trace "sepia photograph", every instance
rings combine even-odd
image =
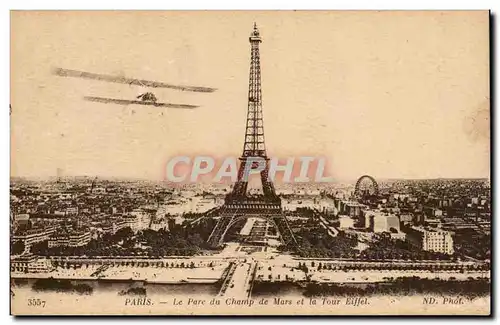
[[[490,12],[486,10],[454,11],[228,11],[59,11],[11,10],[10,23],[10,315],[178,315],[489,316],[491,312],[491,229]]]

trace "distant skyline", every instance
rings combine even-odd
[[[330,175],[339,180],[351,180],[365,174],[384,179],[490,178],[489,67],[489,15],[488,11],[421,12],[417,11],[399,12],[242,12],[29,12],[13,11],[11,17],[11,176],[56,177],[58,168],[65,174],[160,180],[167,158],[179,155],[239,156],[242,150],[246,115],[250,49],[248,37],[256,21],[263,39],[261,54],[264,126],[268,156],[279,157],[312,155],[328,157]],[[218,88],[214,93],[190,93],[167,89],[149,88],[54,76],[51,72],[54,67],[158,81],[175,84]],[[150,90],[163,102],[201,105],[192,110],[151,107],[109,105],[84,101],[84,95],[130,99]]]
[[[116,176],[104,177],[85,175],[74,175],[62,177],[63,180],[68,179],[74,178],[75,179],[79,178],[92,180],[96,177],[101,180],[105,180],[128,181],[155,181],[155,180],[146,178],[122,177]],[[392,181],[397,181],[401,180],[406,181],[419,180],[488,180],[488,177],[480,177],[476,178],[416,178],[412,179],[408,178],[384,178],[376,179],[377,182]],[[10,179],[21,179],[30,180],[55,181],[57,177],[55,176],[42,177],[38,176],[11,176]],[[317,184],[322,186],[326,186],[330,183],[324,183],[307,182],[303,183],[290,183],[278,184],[285,186],[298,186],[311,184],[312,185]],[[355,181],[361,177],[361,176],[355,179],[342,179],[334,180],[333,183],[349,181]],[[213,184],[218,185],[232,185],[231,181],[224,183],[202,183],[205,185],[209,185]],[[168,183],[167,181],[158,180],[159,183],[163,182]],[[196,183],[189,183],[186,185],[196,185]]]

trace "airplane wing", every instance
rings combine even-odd
[[[155,88],[166,88],[178,90],[182,91],[201,92],[213,92],[216,90],[215,88],[192,86],[178,85],[169,84],[162,82],[144,80],[140,79],[128,78],[120,76],[107,75],[74,70],[65,69],[61,68],[57,68],[52,71],[55,75],[63,77],[71,77],[95,80],[133,85]]]
[[[163,103],[153,102],[133,100],[128,100],[108,98],[99,97],[95,97],[85,96],[84,99],[88,101],[103,103],[107,104],[130,105],[143,105],[147,106],[166,107],[173,108],[190,109],[194,109],[200,106],[194,105],[183,104]]]

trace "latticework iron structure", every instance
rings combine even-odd
[[[268,179],[269,169],[269,160],[266,153],[262,109],[262,91],[259,47],[262,41],[259,31],[254,23],[254,28],[249,38],[251,46],[251,59],[249,79],[248,105],[245,138],[237,180],[231,193],[226,196],[225,202],[220,212],[220,218],[209,238],[209,243],[213,246],[221,245],[224,237],[230,227],[240,220],[252,217],[264,218],[275,226],[279,233],[282,241],[286,244],[297,244],[282,210],[280,198],[276,194],[272,181]],[[265,168],[260,173],[263,195],[251,196],[247,193],[248,185],[248,177],[245,177],[245,166],[257,160],[266,161]]]

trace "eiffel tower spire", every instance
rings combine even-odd
[[[230,200],[237,197],[245,197],[248,185],[248,179],[244,179],[245,167],[248,159],[257,158],[265,159],[266,167],[260,174],[263,193],[266,199],[275,201],[279,199],[275,192],[274,186],[268,178],[269,171],[268,160],[265,146],[263,122],[262,103],[261,71],[260,64],[260,51],[259,47],[262,42],[259,30],[254,22],[253,30],[249,38],[251,49],[251,57],[249,79],[248,102],[247,115],[244,144],[240,167],[238,173],[238,179],[229,198]]]
[[[259,46],[262,41],[259,31],[255,22],[254,27],[249,39],[251,46],[251,60],[249,76],[248,104],[247,117],[244,146],[243,151],[243,157],[266,157],[266,151],[264,139],[263,119],[262,110],[262,96],[261,79],[260,56],[260,51]]]

